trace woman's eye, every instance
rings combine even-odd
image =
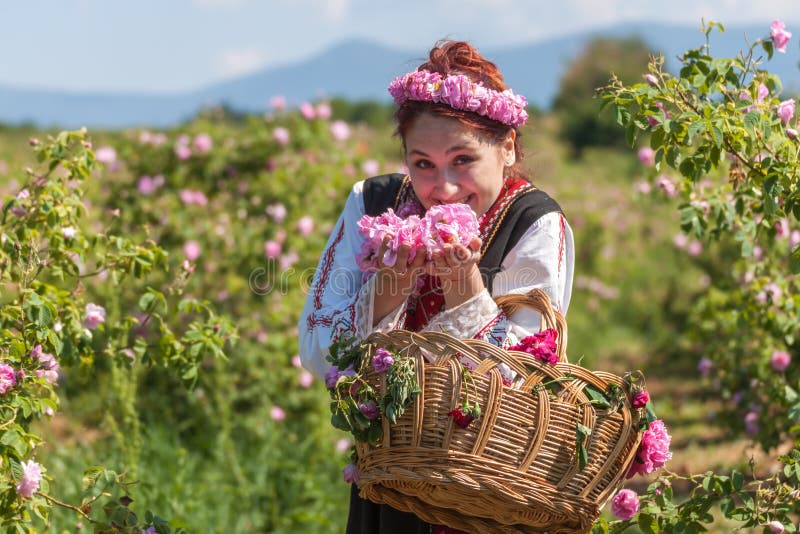
[[[454,163],[457,165],[461,165],[471,163],[473,160],[473,158],[469,156],[459,156],[455,158]]]
[[[428,169],[432,167],[432,163],[430,161],[426,160],[418,160],[415,164],[416,167],[422,169]]]

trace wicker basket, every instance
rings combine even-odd
[[[415,333],[401,330],[371,335],[367,340],[372,346],[407,352],[414,360],[417,380],[422,392],[394,426],[383,420],[383,437],[377,446],[357,443],[360,496],[414,514],[428,522],[477,533],[518,532],[588,532],[603,506],[621,484],[635,456],[641,438],[637,425],[641,415],[624,395],[612,409],[596,409],[584,390],[588,384],[602,393],[611,383],[624,388],[624,379],[608,373],[593,372],[565,362],[566,323],[553,311],[546,293],[536,289],[529,294],[500,297],[498,304],[509,314],[522,306],[531,306],[543,315],[542,329],[549,327],[558,329],[560,363],[546,364],[523,352],[505,351],[481,340],[459,340],[443,332]],[[470,399],[476,394],[483,413],[465,429],[455,425],[448,412],[462,405],[465,394],[458,356],[468,359],[478,367],[473,371],[474,387],[469,384]],[[576,455],[578,422],[593,430],[585,444],[589,461],[581,471]],[[503,362],[518,374],[513,388],[504,386],[497,365]],[[382,393],[386,377],[385,373],[366,375]],[[561,388],[557,395],[541,385],[555,380]]]

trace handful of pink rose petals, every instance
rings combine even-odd
[[[381,260],[383,264],[391,267],[396,263],[398,249],[405,244],[411,245],[408,258],[409,265],[420,251],[430,257],[434,252],[443,250],[446,244],[452,245],[459,244],[468,247],[472,239],[478,235],[479,227],[476,215],[468,205],[464,204],[433,205],[423,216],[411,215],[404,219],[400,217],[390,208],[384,214],[377,216],[364,215],[358,222],[359,232],[365,239],[360,252],[356,258],[359,268],[363,271],[377,270],[379,266],[378,254],[385,239],[389,239],[386,250]]]

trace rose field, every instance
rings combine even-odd
[[[353,436],[331,426],[330,398],[325,385],[299,366],[296,326],[320,256],[353,183],[372,175],[405,171],[399,139],[393,136],[390,107],[324,100],[295,107],[273,97],[270,111],[255,116],[212,107],[176,128],[58,132],[19,126],[0,126],[0,524],[10,532],[343,532],[350,488],[343,480]],[[800,184],[796,100],[769,71],[769,58],[786,47],[785,32],[765,28],[765,36],[737,58],[716,58],[703,47],[687,52],[678,68],[667,71],[656,57],[631,81],[612,79],[596,96],[617,126],[620,144],[575,148],[564,136],[564,117],[559,112],[529,109],[532,120],[522,130],[526,165],[536,185],[558,200],[576,235],[576,277],[568,315],[570,363],[621,374],[641,369],[653,408],[670,433],[672,457],[663,468],[626,480],[627,492],[607,506],[594,532],[796,532],[800,510],[800,370]],[[710,23],[705,36],[712,44],[717,25]]]

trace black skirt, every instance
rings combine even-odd
[[[376,504],[360,497],[357,486],[351,483],[351,495],[348,522],[347,523],[346,534],[430,534],[434,531],[432,525],[423,521],[413,514],[399,511],[387,505]]]

